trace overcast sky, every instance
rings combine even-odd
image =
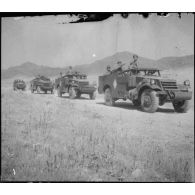
[[[72,66],[81,64],[90,63],[94,61],[108,56],[121,51],[128,51],[139,55],[146,58],[157,59],[168,56],[180,56],[193,54],[194,50],[194,16],[191,14],[182,14],[180,19],[177,14],[171,14],[167,17],[160,17],[155,14],[151,15],[149,18],[145,19],[140,15],[134,14],[125,19],[124,19],[117,14],[105,21],[99,22],[63,24],[58,24],[62,21],[68,21],[67,16],[50,16],[38,17],[12,18],[2,18],[2,24],[1,63],[3,69],[21,64],[28,61],[41,65],[56,67]]]

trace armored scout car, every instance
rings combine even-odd
[[[54,86],[51,80],[48,78],[44,76],[40,76],[40,75],[38,76],[30,82],[30,88],[32,93],[34,93],[36,91],[38,93],[40,93],[42,91],[45,93],[47,93],[49,90],[52,94],[53,92]]]
[[[82,95],[80,94],[88,94],[90,98],[91,99],[95,99],[96,95],[96,85],[94,84],[89,84],[89,82],[87,79],[87,75],[83,74],[80,73],[75,71],[75,72],[64,74],[66,75],[61,76],[55,80],[55,87],[57,91],[58,96],[62,98],[62,94],[67,93],[69,93],[69,96],[71,99],[78,98]]]
[[[99,76],[99,84],[98,91],[100,94],[104,93],[105,104],[110,106],[114,105],[116,100],[121,99],[126,100],[128,99],[132,101],[135,106],[140,106],[143,111],[151,113],[155,112],[159,107],[167,102],[172,102],[175,112],[187,112],[189,105],[189,101],[192,97],[192,92],[190,89],[190,84],[189,80],[184,81],[184,83],[179,85],[174,79],[166,79],[161,76],[159,69],[145,68],[138,68],[136,69],[130,69],[123,71],[112,71],[103,76]]]
[[[15,80],[13,83],[13,90],[20,90],[24,91],[26,89],[26,85],[24,81],[22,80]]]

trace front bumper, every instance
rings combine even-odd
[[[96,91],[96,88],[94,87],[83,87],[79,89],[80,92],[86,94],[90,94]]]
[[[157,92],[158,96],[163,96],[165,97],[167,101],[171,101],[175,100],[180,101],[184,100],[188,100],[192,99],[192,91],[185,91],[177,90],[179,91],[171,90],[169,91],[161,91]]]
[[[53,87],[49,86],[40,86],[41,90],[53,90]]]

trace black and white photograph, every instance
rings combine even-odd
[[[1,16],[1,182],[97,182],[164,183],[194,183],[194,14],[182,12],[160,13],[134,13],[116,12],[98,13],[92,12],[74,13],[53,13],[14,14],[8,17]]]

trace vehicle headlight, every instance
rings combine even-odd
[[[155,84],[155,80],[154,79],[150,79],[150,82],[153,86]]]
[[[190,86],[190,81],[189,80],[185,80],[184,83],[184,85],[189,86]]]

